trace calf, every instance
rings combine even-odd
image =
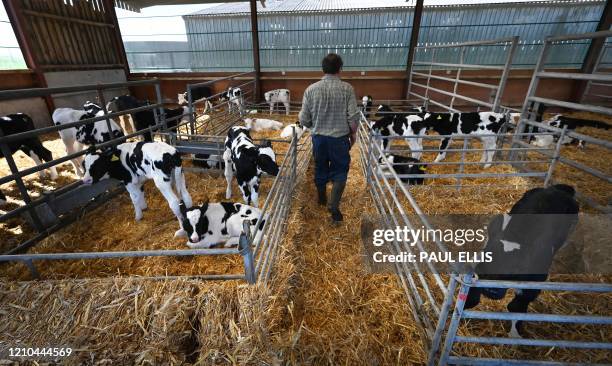
[[[290,91],[287,89],[276,89],[266,92],[264,95],[266,101],[269,105],[270,109],[270,114],[272,114],[274,107],[276,103],[282,103],[284,106],[286,111],[286,115],[289,115],[290,109]]]
[[[426,164],[422,163],[418,160],[411,157],[406,157],[398,155],[388,154],[387,159],[395,171],[399,175],[407,175],[409,174],[414,175],[418,174],[419,175],[425,174],[426,170]],[[403,182],[412,185],[420,185],[424,184],[424,178],[420,177],[407,177],[399,179]],[[384,163],[384,159],[380,158],[378,163]]]
[[[75,127],[71,127],[64,129],[58,131],[61,138],[65,146],[67,154],[71,154],[79,152],[85,149],[85,146],[90,146],[98,143],[102,143],[117,138],[125,136],[120,127],[111,119],[109,119],[111,129],[109,132],[106,120],[98,121]],[[81,120],[103,115],[103,111],[98,111],[95,115],[83,110],[77,110],[70,108],[57,108],[53,113],[52,118],[55,125],[61,125],[75,122]],[[82,158],[78,157],[71,160],[77,175],[82,177],[81,162]]]
[[[492,262],[480,262],[474,270],[480,279],[510,281],[546,281],[555,254],[564,244],[578,221],[579,206],[575,198],[575,189],[567,185],[560,184],[545,188],[538,188],[527,191],[523,196],[512,208],[508,214],[496,216],[488,226],[488,240],[483,251],[491,252]],[[515,289],[515,296],[507,306],[509,312],[526,313],[529,304],[538,297],[540,289]],[[481,295],[496,300],[504,298],[507,288],[481,288],[471,287],[465,305],[466,309],[474,307],[479,303]],[[513,321],[509,336],[520,337],[522,332],[522,321]]]
[[[138,108],[144,105],[139,100],[134,97],[130,95],[122,95],[114,97],[108,102],[106,107],[109,112],[121,112],[130,109]],[[119,117],[121,125],[123,129],[126,133],[128,132],[127,125],[129,124],[132,132],[136,132],[134,121],[135,119],[133,114],[130,114],[130,117],[123,115]]]
[[[193,165],[203,168],[208,169],[224,169],[224,163],[220,155],[200,153],[194,155]]]
[[[185,244],[191,248],[208,248],[222,243],[226,247],[237,245],[241,234],[243,233],[243,221],[248,219],[252,234],[258,221],[261,217],[261,211],[257,208],[239,203],[227,202],[221,202],[219,203],[206,203],[201,206],[188,209],[182,203],[180,207],[183,218],[182,227],[175,233],[175,237],[188,237],[189,241]],[[260,240],[261,231],[266,219],[262,219],[259,224],[255,234],[255,242]]]
[[[191,89],[192,104],[194,105],[199,102],[204,101],[204,109],[202,113],[206,113],[208,110],[213,108],[212,104],[209,99],[213,94],[212,90],[210,86],[200,86]],[[178,93],[178,104],[183,106],[188,104],[188,92]]]
[[[366,118],[368,118],[373,103],[373,99],[370,95],[362,96],[362,100],[360,109]]]
[[[229,87],[227,91],[222,94],[220,98],[222,100],[228,100],[228,109],[230,112],[234,109],[234,105],[238,113],[241,114],[243,113],[243,106],[244,102],[243,98],[242,91],[239,87]]]
[[[434,131],[441,135],[452,135],[441,139],[438,155],[434,162],[442,161],[446,156],[446,152],[453,135],[465,134],[477,136],[482,142],[484,149],[481,161],[485,168],[491,167],[497,140],[496,136],[485,136],[492,134],[496,134],[506,122],[506,116],[500,113],[488,112],[469,112],[467,113],[434,113],[402,114],[390,114],[375,123],[371,128],[384,136],[403,136],[412,137],[406,140],[413,151],[412,156],[419,160],[422,154],[422,136],[428,131]],[[388,141],[383,140],[383,148],[388,147]]]
[[[41,165],[42,161],[49,162],[53,160],[52,152],[44,147],[38,136],[27,137],[27,138],[14,141],[8,143],[8,148],[11,155],[20,150],[30,157],[37,165]],[[21,113],[17,113],[0,117],[0,129],[2,136],[6,136],[25,132],[35,130],[34,122],[28,115]],[[55,180],[58,176],[56,168],[53,166],[49,168],[50,179]],[[43,179],[46,174],[44,170],[40,170],[38,175]],[[4,157],[4,153],[0,149],[0,157]]]
[[[249,129],[258,132],[264,130],[280,130],[284,125],[280,122],[268,119],[252,118],[247,118],[243,121],[245,121],[245,126]]]
[[[308,128],[300,126],[299,121],[298,122],[285,126],[281,132],[280,137],[283,138],[292,138],[294,129],[297,136],[298,141],[299,140],[303,134]]]
[[[609,130],[612,126],[606,123],[600,121],[583,119],[564,116],[560,114],[558,114],[541,123],[546,124],[550,126],[562,129],[566,127],[568,131],[573,131],[581,127],[588,127]],[[536,135],[534,145],[542,147],[548,146],[554,142],[554,135]],[[583,148],[585,142],[565,135],[562,144],[577,143],[578,147]],[[540,131],[538,129],[534,131]]]
[[[245,203],[249,205],[258,206],[258,194],[260,183],[260,176],[264,172],[274,176],[278,174],[279,168],[275,161],[275,154],[269,141],[263,145],[259,146],[254,144],[246,127],[239,126],[235,126],[229,129],[225,144],[225,149],[223,157],[225,165],[225,175],[227,183],[226,195],[226,199],[230,199],[232,195],[232,191],[231,184],[234,173],[243,196]]]
[[[153,180],[156,186],[165,198],[181,226],[183,217],[180,211],[178,195],[187,207],[192,207],[192,199],[186,187],[180,155],[174,147],[162,142],[127,142],[110,149],[86,155],[83,164],[84,171],[83,184],[92,184],[103,179],[112,178],[119,180],[124,184],[129,194],[135,210],[135,219],[138,221],[142,219],[142,211],[148,209],[145,201],[143,183],[148,180]],[[173,183],[175,188],[177,193],[173,190]]]
[[[176,128],[179,123],[184,123],[188,122],[189,109],[185,106],[172,109],[164,108],[164,112],[166,121],[166,125],[169,130]],[[143,110],[133,114],[137,131],[143,130],[156,125],[155,114],[152,110]],[[151,131],[147,131],[142,133],[145,142],[149,142],[153,141]],[[180,119],[179,116],[183,116]]]

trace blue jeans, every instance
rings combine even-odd
[[[313,135],[312,140],[315,163],[315,184],[318,186],[323,186],[330,181],[346,181],[350,164],[350,142],[348,136],[340,137],[333,137],[322,135]]]

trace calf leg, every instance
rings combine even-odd
[[[65,141],[65,146],[67,155],[70,155],[80,151],[79,146],[80,148],[80,144],[78,142],[74,141],[75,142],[67,143]],[[80,162],[80,158],[74,158],[70,160],[74,168],[75,172],[75,173],[78,177],[82,177],[84,174],[81,168]]]
[[[411,150],[411,156],[416,159],[420,159],[423,153],[419,150],[423,150],[422,145],[420,142],[423,139],[415,138],[409,138],[408,140],[408,144]]]
[[[166,182],[161,177],[154,180],[156,186],[162,194],[167,201],[169,206],[179,222],[179,225],[182,229],[182,214],[180,211],[180,202],[178,198],[172,188],[171,182]]]
[[[268,114],[272,115],[274,107],[275,102],[274,104],[274,102],[269,102],[269,107],[270,113]]]
[[[230,199],[232,195],[232,185],[231,187],[233,175],[231,153],[229,149],[226,149],[223,155],[223,159],[225,164],[224,174],[225,176],[227,185],[226,190],[226,199]]]
[[[283,103],[285,107],[286,113],[286,115],[289,115],[290,111],[290,104],[288,101]]]
[[[525,289],[523,290],[515,289],[515,296],[511,302],[507,306],[508,312],[522,313],[526,313],[528,309],[529,304],[537,298],[541,291],[538,289]],[[522,328],[523,322],[521,321],[513,320],[512,323],[511,329],[509,333],[509,337],[517,338],[521,338]]]
[[[490,167],[495,153],[496,143],[496,138],[494,137],[485,137],[481,138],[481,140],[483,142],[483,146],[485,150],[480,161],[482,163],[486,163],[484,166],[485,169]]]
[[[447,149],[451,139],[449,138],[444,138],[441,142],[439,147],[439,151],[438,155],[435,160],[435,162],[439,162],[445,159],[446,155],[446,149]]]
[[[144,201],[144,195],[141,189],[142,185],[135,184],[131,183],[126,184],[126,188],[130,196],[135,212],[135,221],[139,221],[143,218],[142,209],[143,211],[142,205],[142,201]]]
[[[52,152],[43,146],[40,140],[36,139],[33,145],[33,152],[37,154],[43,161],[47,162],[51,162],[53,159]],[[57,179],[58,175],[57,171],[55,166],[51,166],[49,169],[50,173],[50,178],[53,180]]]

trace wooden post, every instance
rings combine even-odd
[[[416,45],[417,47],[423,8],[424,4],[424,0],[416,0],[416,3],[414,12],[412,29],[407,62],[406,71],[406,83],[404,89],[404,94],[408,100],[409,98],[409,90],[411,79],[412,66],[415,50]]]
[[[123,63],[123,67],[125,72],[126,80],[129,80],[130,72],[129,65],[121,35],[121,33],[114,5],[114,0],[103,0],[104,7],[107,19],[113,26],[113,39],[115,44],[115,48],[118,56],[121,63]]]
[[[251,27],[252,41],[254,69],[255,73],[255,93],[254,102],[258,104],[261,99],[261,78],[260,57],[259,46],[258,29],[257,6],[257,0],[250,0]]]
[[[588,49],[580,71],[582,73],[592,73],[596,65],[598,57],[601,52],[606,40],[605,36],[600,38],[593,39]],[[612,24],[612,0],[607,0],[597,27],[595,31],[602,31],[609,30]],[[580,102],[587,86],[588,81],[577,81],[573,97],[574,101]]]
[[[27,27],[25,17],[24,19],[23,11],[18,0],[2,0],[12,27],[25,60],[27,67],[34,72],[39,87],[44,88],[48,86],[42,70],[39,66],[37,56],[33,49],[32,38],[30,34],[30,29]],[[53,100],[51,96],[47,94],[44,98],[48,112],[51,116],[55,108]]]

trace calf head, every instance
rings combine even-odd
[[[178,100],[178,104],[180,105],[184,105],[188,104],[188,97],[187,92],[183,92],[185,93],[179,93],[177,98]]]
[[[184,203],[182,201],[179,206],[182,217],[182,229],[185,231],[190,242],[195,244],[201,241],[203,236],[208,232],[209,222],[205,212],[208,210],[208,202],[199,207],[194,207],[187,209]]]
[[[362,105],[364,109],[364,110],[372,106],[372,97],[369,95],[367,95],[362,97]]]
[[[262,144],[258,146],[257,167],[258,171],[262,171],[270,175],[275,176],[279,173],[279,168],[275,160],[275,154],[272,148],[272,144],[269,140],[265,140]]]
[[[269,103],[273,94],[273,92],[271,91],[264,93],[264,97],[266,101],[267,102]]]
[[[112,148],[99,152],[96,151],[86,154],[82,163],[84,174],[82,180],[83,184],[89,185],[101,181],[99,180],[107,179],[111,176],[111,172],[121,166],[120,151],[116,149]]]
[[[99,105],[95,103],[90,101],[86,101],[83,106],[83,110],[85,110],[88,114],[92,115],[96,115],[98,112],[102,111],[102,109]]]
[[[384,117],[388,115],[393,111],[390,107],[390,106],[383,104],[382,104],[378,106],[377,111],[375,114],[376,117]]]

